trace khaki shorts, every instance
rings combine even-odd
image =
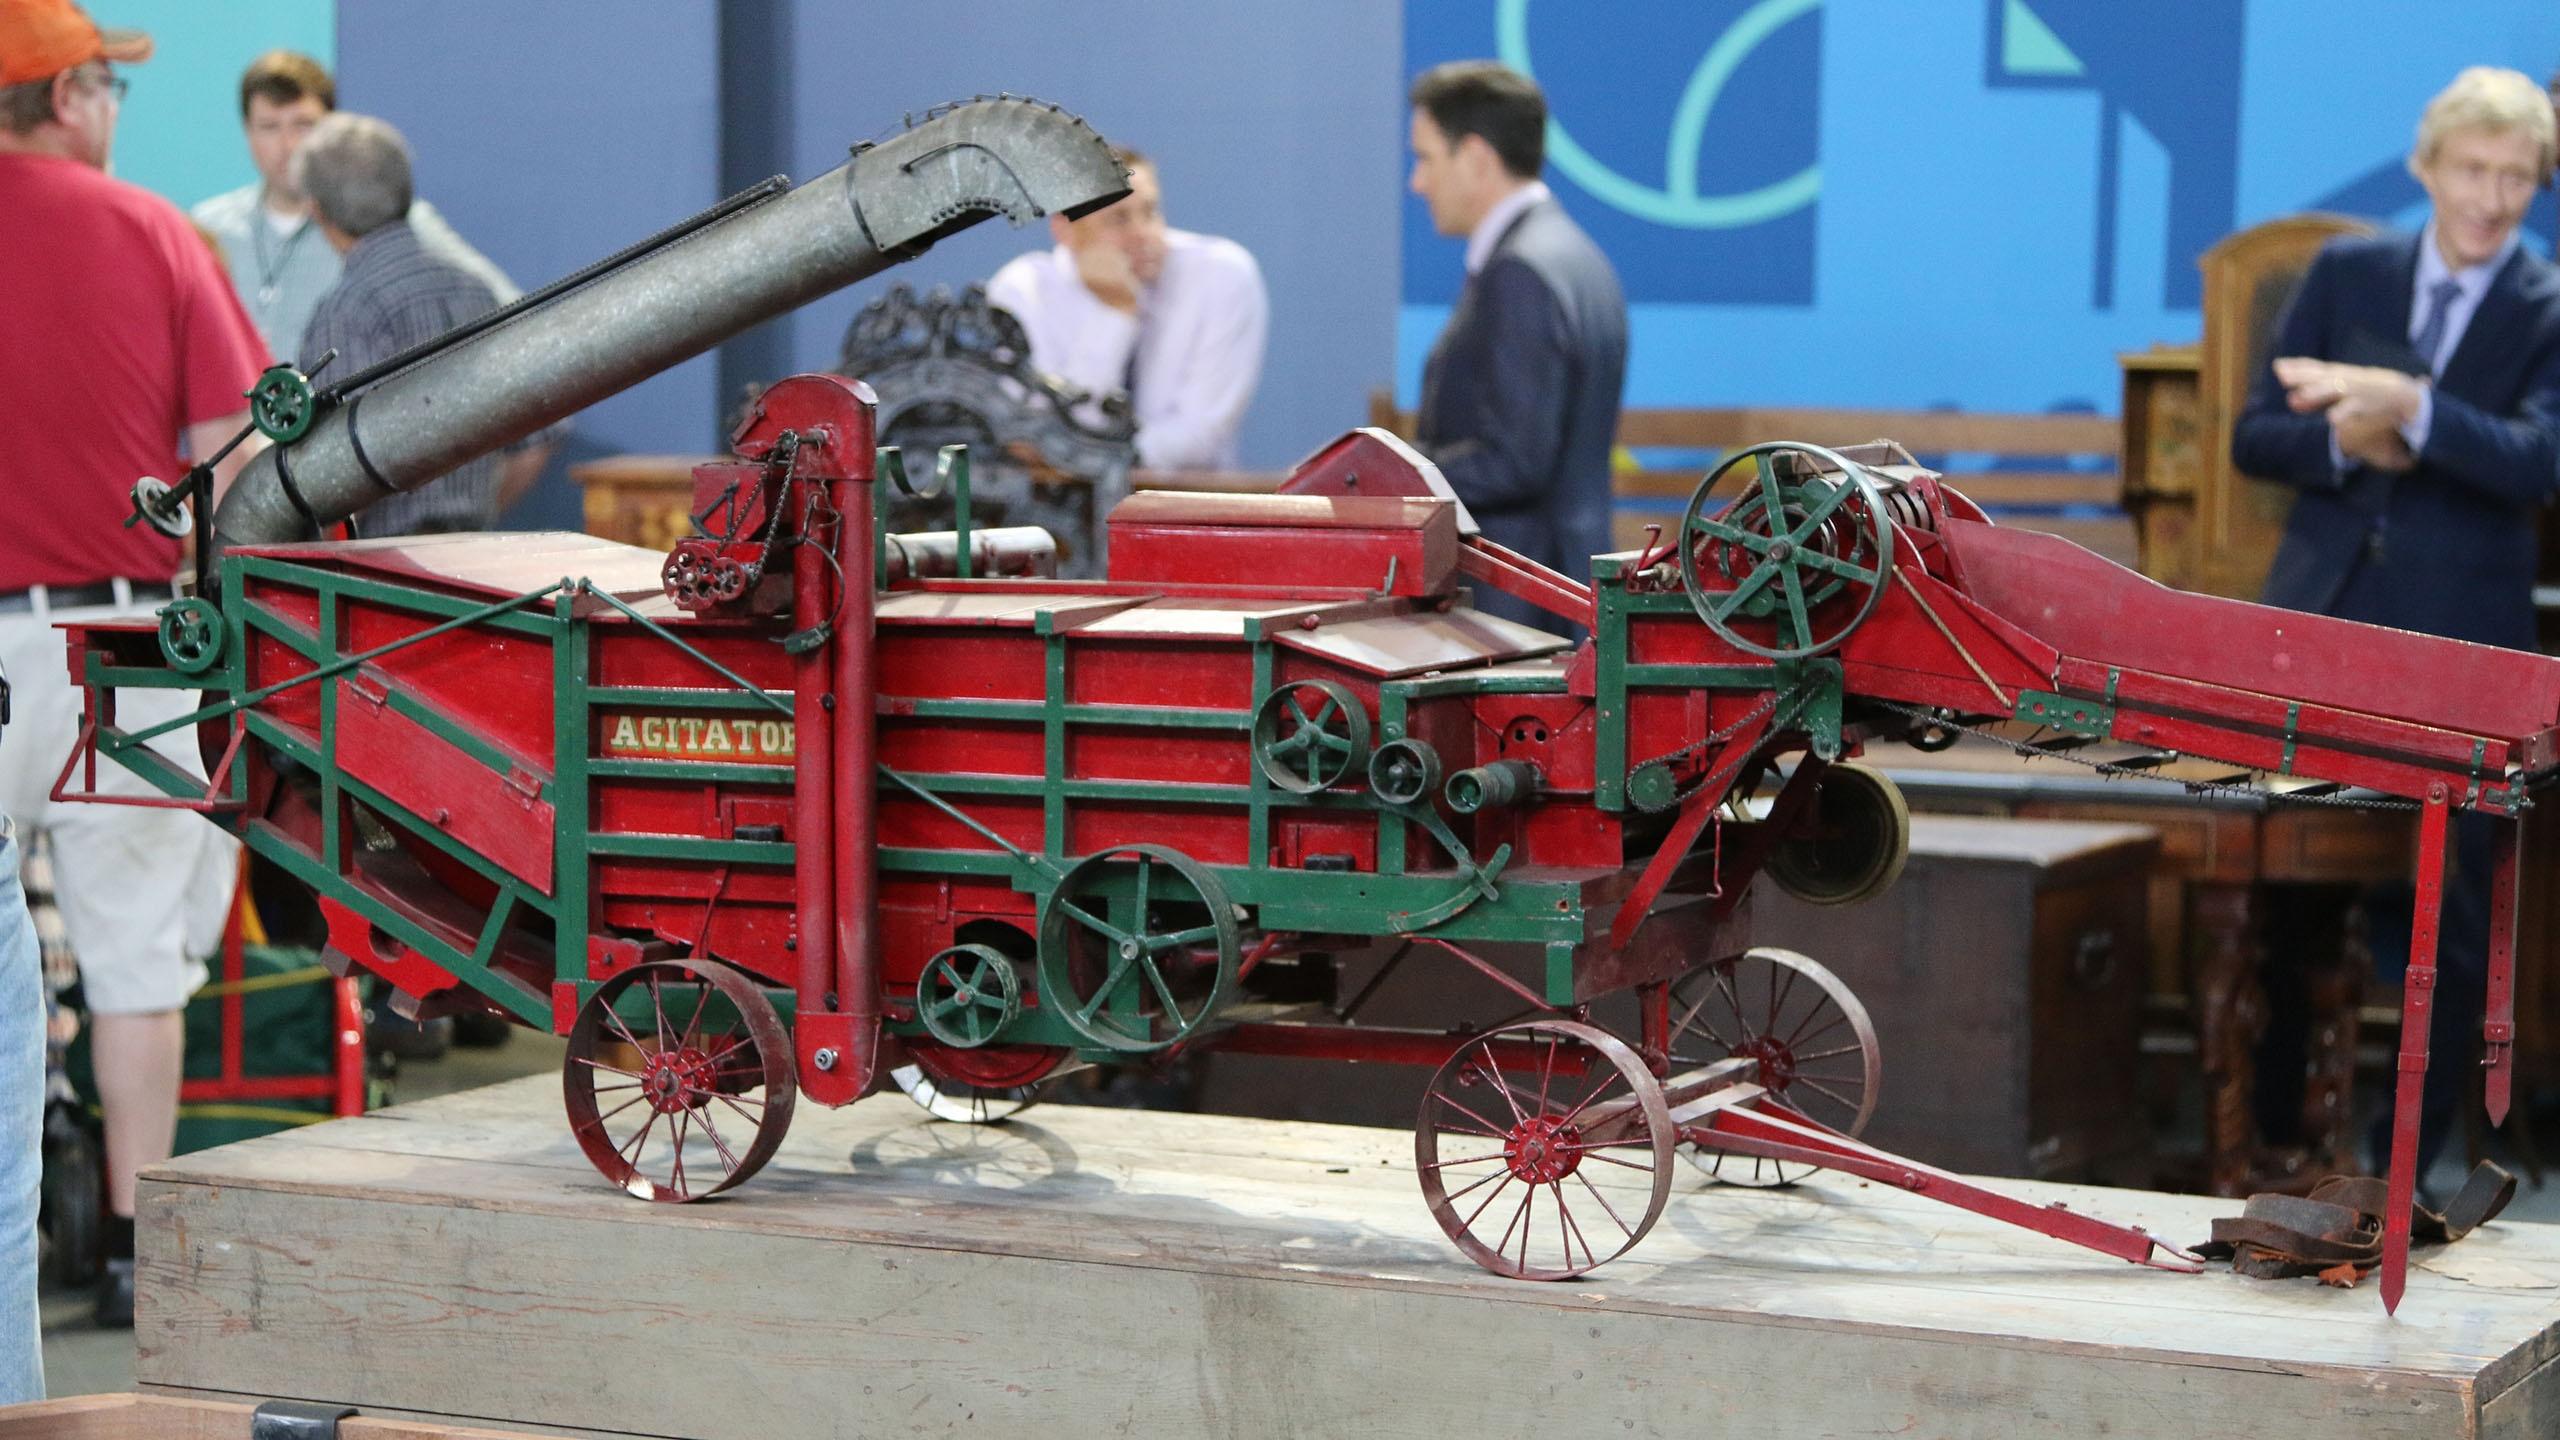
[[[129,606],[0,615],[0,657],[12,689],[10,722],[0,734],[0,809],[22,830],[39,827],[49,832],[56,904],[79,965],[86,1007],[95,1014],[137,1014],[180,1009],[208,975],[202,960],[218,951],[236,880],[238,845],[229,835],[193,811],[51,801],[47,794],[78,736],[81,697],[70,681],[61,621],[152,613],[168,597],[137,593]],[[202,703],[196,692],[125,690],[118,696],[118,719],[130,729],[187,713]],[[203,776],[192,726],[155,739],[150,746],[193,775]],[[101,760],[96,788],[112,794],[155,795],[159,793],[121,766]]]

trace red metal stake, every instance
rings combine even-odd
[[[2380,1292],[2387,1312],[2395,1312],[2405,1289],[2424,1079],[2427,1066],[2450,808],[2448,787],[2440,781],[2430,785],[2420,820],[2415,909],[2404,992]]]
[[[2514,943],[2519,901],[2519,864],[2522,822],[2520,818],[2501,825],[2497,831],[2488,954],[2482,1064],[2485,1068],[2486,1111],[2492,1126],[2503,1124],[2511,1104],[2514,1026]]]

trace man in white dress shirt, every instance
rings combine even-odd
[[[1126,391],[1136,426],[1137,463],[1145,469],[1229,470],[1237,465],[1236,437],[1258,382],[1267,338],[1268,301],[1259,269],[1249,252],[1232,240],[1170,228],[1164,223],[1156,167],[1143,155],[1125,149],[1115,153],[1131,174],[1129,196],[1079,221],[1052,216],[1053,249],[1017,257],[987,284],[989,301],[1019,318],[1028,335],[1032,364],[1096,396]]]

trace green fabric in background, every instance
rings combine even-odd
[[[334,1074],[335,1013],[333,979],[312,950],[254,945],[244,948],[242,1072],[251,1076],[321,1076]],[[185,1154],[331,1117],[333,1098],[188,1103],[181,1105],[174,1153]],[[191,998],[185,1012],[185,1077],[208,1079],[221,1074],[223,982],[216,980]],[[97,1102],[86,1027],[64,1057],[68,1075],[93,1117]]]

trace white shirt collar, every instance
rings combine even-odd
[[[2481,298],[2499,269],[2506,264],[2521,244],[2521,226],[2511,232],[2501,250],[2487,261],[2456,271],[2449,268],[2438,246],[2436,221],[2431,217],[2422,232],[2415,282],[2415,294],[2423,298],[2437,282],[2449,278],[2456,282],[2464,299],[2475,303]]]
[[[1511,192],[1495,203],[1469,235],[1465,263],[1466,271],[1470,276],[1480,272],[1489,261],[1498,242],[1520,214],[1532,206],[1550,198],[1550,191],[1542,181],[1532,180]]]

